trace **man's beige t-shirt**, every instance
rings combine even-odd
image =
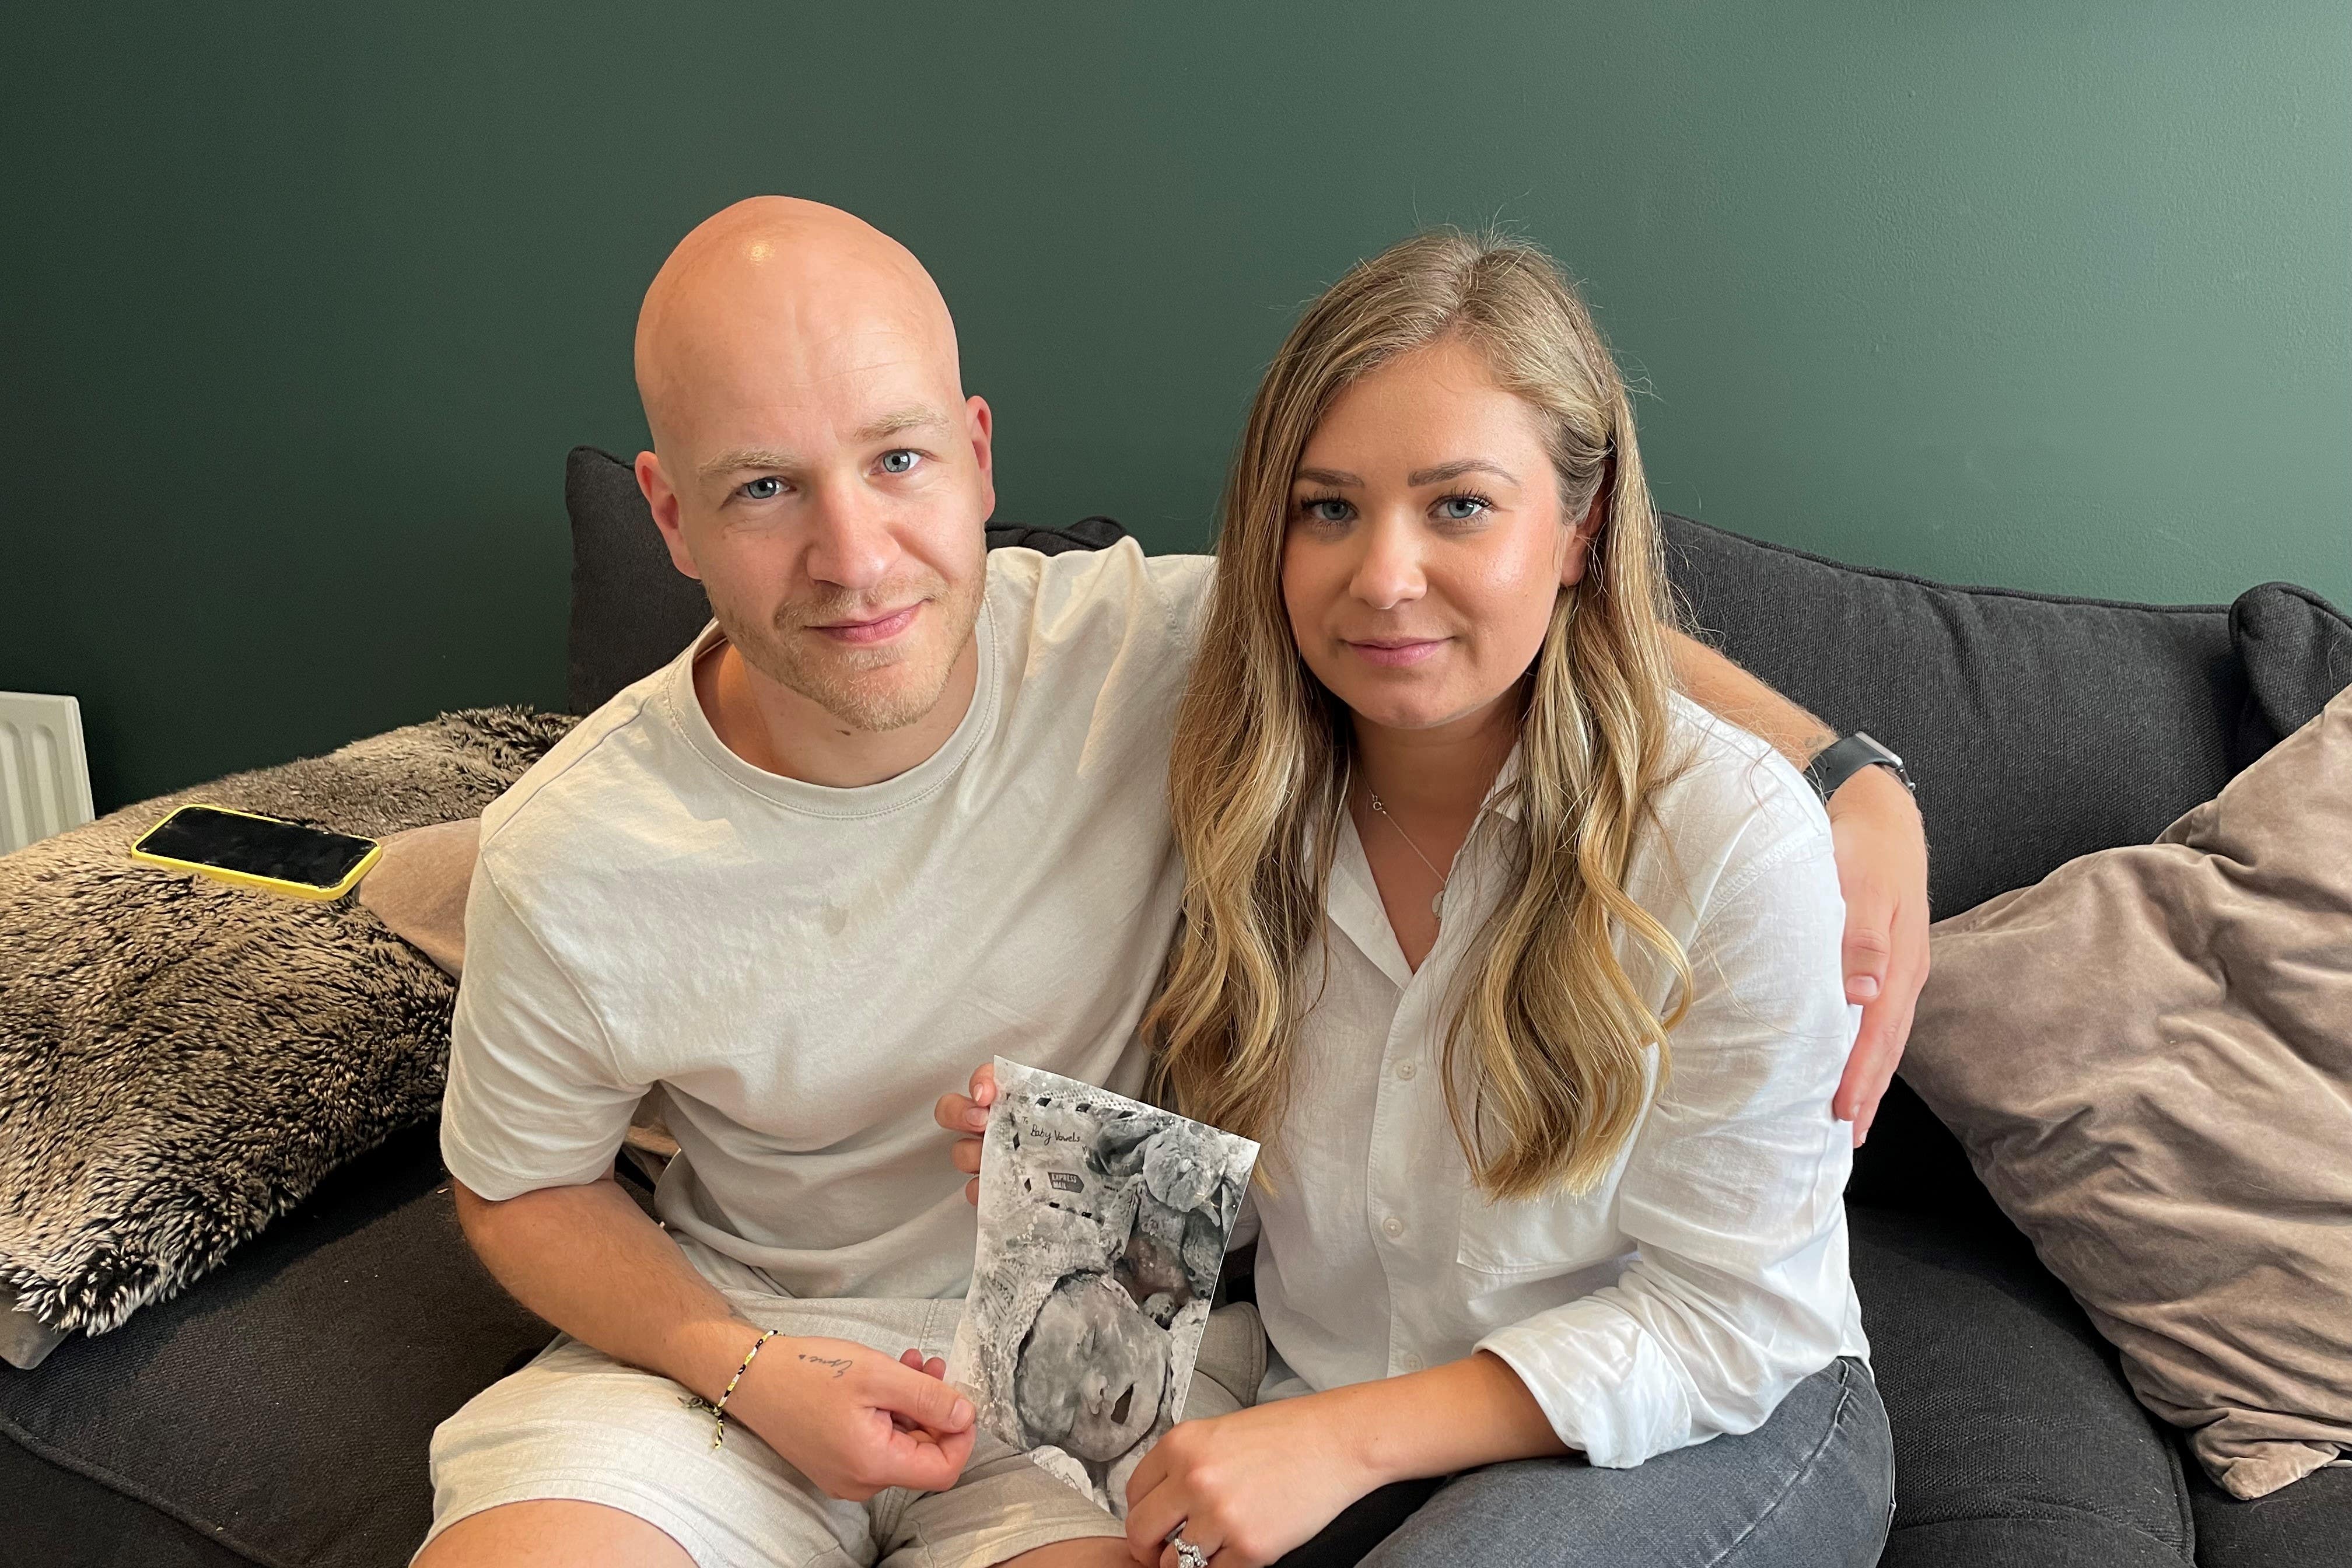
[[[975,1221],[930,1110],[994,1054],[1132,1093],[1145,1060],[1135,1033],[1171,944],[1182,883],[1165,800],[1170,737],[1212,571],[1205,557],[1146,557],[1131,540],[1095,553],[990,552],[971,707],[939,752],[909,772],[867,788],[824,788],[760,771],[720,743],[694,694],[692,663],[719,635],[711,626],[680,656],[588,717],[486,812],[467,913],[467,960],[456,1009],[440,1144],[455,1177],[491,1201],[605,1175],[639,1099],[659,1083],[680,1152],[659,1184],[655,1206],[665,1225],[758,1268],[795,1296],[950,1297],[968,1288]]]

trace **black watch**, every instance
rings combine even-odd
[[[1864,732],[1857,731],[1840,740],[1818,753],[1804,771],[1825,805],[1846,780],[1864,768],[1874,765],[1886,768],[1916,796],[1916,786],[1905,768],[1901,758]]]

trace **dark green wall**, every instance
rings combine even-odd
[[[1003,516],[1049,520],[1108,510],[1161,548],[1198,545],[1251,383],[1300,303],[1352,260],[1425,221],[1510,221],[1568,260],[1649,396],[1641,414],[1662,500],[1734,530],[1945,578],[2131,598],[2202,602],[2288,577],[2352,604],[2352,14],[2337,0],[2241,5],[1482,1],[1300,8],[1259,3],[1147,6],[487,5],[233,8],[128,2],[19,14],[3,95],[8,458],[0,484],[0,688],[75,691],[84,702],[101,807],[470,703],[562,700],[566,565],[560,464],[575,441],[632,451],[643,437],[627,367],[635,301],[676,237],[729,199],[779,189],[848,205],[908,242],[937,273],[962,324],[968,382],[999,410]]]

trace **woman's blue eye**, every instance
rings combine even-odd
[[[902,475],[910,471],[920,460],[920,455],[909,449],[896,449],[885,454],[881,459],[881,467],[887,474]]]
[[[1470,521],[1487,510],[1490,504],[1482,497],[1461,495],[1446,497],[1438,503],[1439,514],[1446,521]]]
[[[747,482],[742,489],[742,492],[748,500],[762,500],[774,498],[782,492],[782,481],[775,477],[765,477]]]
[[[1346,500],[1336,498],[1322,498],[1305,502],[1304,510],[1309,520],[1328,524],[1348,521],[1349,504]]]

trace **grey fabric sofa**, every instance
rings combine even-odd
[[[0,1564],[388,1568],[404,1563],[430,1516],[424,1456],[432,1427],[473,1393],[538,1351],[550,1331],[506,1298],[473,1259],[457,1228],[429,1125],[349,1165],[213,1276],[100,1340],[68,1342],[34,1372],[0,1368]],[[1672,568],[1696,619],[1734,656],[1843,729],[1867,729],[1910,760],[1928,823],[1936,912],[1954,913],[2084,852],[2147,839],[2306,719],[2352,677],[2352,623],[2305,591],[2273,584],[2222,607],[2150,607],[1945,586],[1852,568],[1671,519]],[[2341,1563],[2352,1533],[2352,1468],[2329,1468],[2257,1503],[2231,1501],[2186,1463],[2177,1439],[2135,1404],[2105,1342],[1986,1196],[1951,1139],[1899,1084],[1862,1155],[1849,1196],[1857,1281],[1897,1448],[1898,1506],[1888,1568],[2318,1568]],[[673,653],[704,617],[697,587],[670,571],[624,464],[584,447],[572,455],[567,487],[575,531],[571,696],[583,712]],[[1076,549],[1118,538],[1117,525],[1094,519],[1064,531],[1001,531],[992,542]]]

